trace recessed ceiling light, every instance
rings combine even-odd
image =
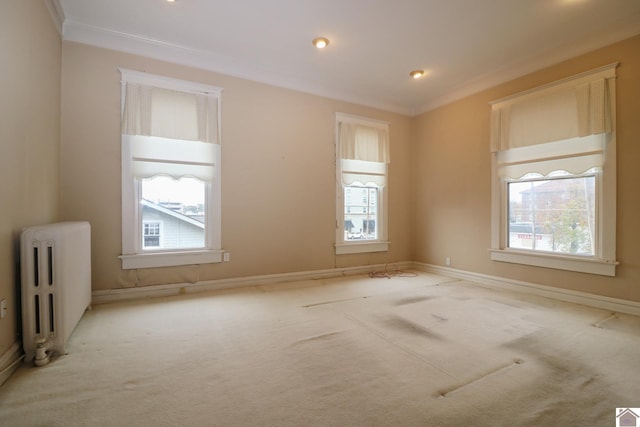
[[[423,70],[414,70],[409,73],[412,78],[414,79],[418,79],[424,76],[425,75],[425,71]]]
[[[323,37],[318,37],[314,39],[313,38],[312,43],[316,48],[320,49],[324,48],[329,44],[329,40],[327,38]]]

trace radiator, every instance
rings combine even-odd
[[[23,345],[26,361],[33,361],[38,366],[48,363],[50,354],[66,354],[65,346],[72,332],[91,303],[91,251],[90,224],[86,222],[62,222],[54,224],[25,228],[21,234],[20,246],[21,250],[21,278],[22,322]]]

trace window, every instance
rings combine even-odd
[[[492,103],[492,148],[493,162],[492,211],[492,243],[491,256],[493,260],[612,276],[615,276],[615,181],[616,177],[615,126],[615,70],[617,63],[608,66],[510,97]]]
[[[344,229],[344,241],[363,240],[377,240],[376,224],[377,218],[377,212],[378,188],[373,186],[350,185],[344,187],[345,200]]]
[[[122,208],[122,261],[124,269],[222,262],[220,220],[220,132],[219,125],[221,89],[214,87],[128,70],[121,69],[122,77]]]
[[[176,179],[162,175],[142,180],[140,184],[141,188],[142,220],[144,224],[150,221],[161,221],[166,229],[163,235],[162,249],[200,249],[205,248],[206,225],[204,221],[206,217],[206,184],[199,179],[187,177]],[[143,249],[148,251],[155,248],[146,244],[146,236]],[[161,247],[157,244],[155,249]]]
[[[594,256],[596,241],[595,228],[596,208],[596,183],[599,178],[598,172],[594,170],[582,176],[566,173],[559,173],[552,177],[544,178],[537,174],[528,175],[519,180],[507,181],[508,211],[508,247],[518,249],[566,254]]]
[[[144,222],[143,225],[143,249],[153,248],[157,248],[161,247],[160,240],[160,222]],[[142,220],[144,221],[144,216]]]
[[[379,252],[388,250],[387,231],[387,167],[389,159],[388,123],[337,113],[336,118],[336,159],[337,181],[337,217],[336,254],[370,252]]]

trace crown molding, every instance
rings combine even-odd
[[[59,0],[45,0],[54,21],[65,41],[71,41],[206,70],[230,76],[344,102],[355,104],[408,116],[417,116],[427,112],[504,83],[578,56],[640,34],[640,22],[621,27],[604,39],[586,41],[581,46],[570,50],[559,48],[530,59],[518,65],[495,70],[461,84],[441,96],[421,104],[409,106],[398,103],[381,102],[372,98],[339,91],[290,76],[284,76],[241,61],[235,58],[139,35],[122,32],[76,22],[65,17]]]
[[[629,26],[623,27],[612,33],[607,38],[592,42],[583,43],[580,47],[571,50],[559,49],[553,52],[547,52],[543,55],[515,66],[491,72],[467,82],[452,90],[446,94],[429,102],[422,104],[413,111],[414,116],[419,115],[491,88],[565,61],[624,40],[640,34],[640,22]]]
[[[65,21],[65,17],[64,12],[60,3],[60,0],[44,0],[46,6],[56,27],[58,31],[62,36],[63,32],[63,26]]]
[[[312,84],[306,81],[276,74],[256,67],[252,64],[243,63],[235,58],[143,36],[121,32],[76,22],[66,18],[63,27],[63,40],[81,43],[187,66],[206,70],[234,77],[297,91],[331,99],[365,106],[408,116],[412,116],[412,109],[403,105],[383,103],[349,94],[342,93]],[[56,2],[59,0],[46,0]]]

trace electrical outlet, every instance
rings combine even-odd
[[[1,301],[0,299],[0,318],[4,318],[6,316],[7,310],[7,303],[6,299],[2,299]]]
[[[445,260],[445,262],[446,266],[450,266],[451,264],[451,259],[450,257],[446,257]]]
[[[230,254],[229,252],[225,252],[223,255],[223,261],[226,262],[230,261]]]

